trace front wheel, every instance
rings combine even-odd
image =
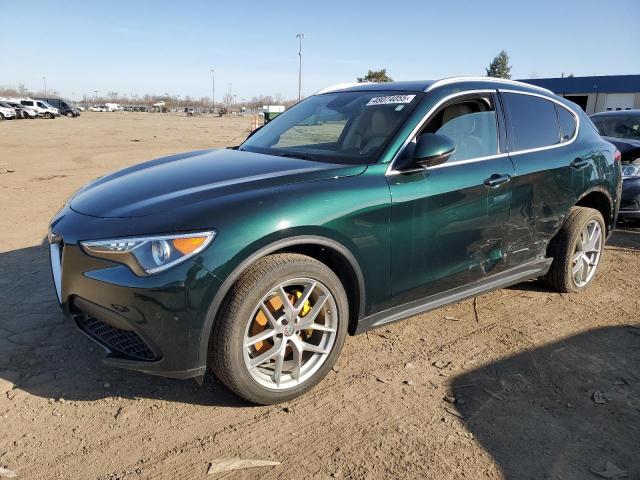
[[[583,207],[573,207],[562,228],[549,244],[549,256],[553,257],[553,262],[549,271],[544,279],[549,286],[561,292],[574,293],[583,291],[592,283],[603,254],[606,231],[605,223],[600,212],[594,209]]]
[[[54,117],[53,113],[47,112],[44,114],[45,118],[49,119],[53,119]]]
[[[297,254],[276,254],[260,259],[245,272],[231,289],[220,310],[211,336],[209,350],[209,366],[220,380],[238,395],[252,402],[260,404],[273,404],[299,396],[312,388],[328,373],[338,357],[346,338],[349,314],[348,301],[343,286],[334,272],[322,263],[310,257]]]
[[[73,118],[74,116],[73,112],[69,111],[64,114],[69,118]]]

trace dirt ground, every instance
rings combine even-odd
[[[119,168],[170,153],[235,144],[247,135],[250,118],[209,118],[137,113],[86,113],[77,119],[7,121],[0,123],[0,463],[23,479],[375,478],[422,478],[594,479],[619,467],[632,479],[640,479],[640,230],[627,229],[612,236],[594,285],[583,295],[560,295],[533,282],[498,291],[363,335],[349,338],[335,369],[314,391],[294,401],[271,407],[252,407],[228,392],[210,375],[201,388],[193,381],[170,380],[107,368],[101,364],[102,350],[76,330],[56,306],[44,240],[49,219],[72,193],[89,180]],[[207,477],[208,462],[223,458],[274,460],[282,464]]]

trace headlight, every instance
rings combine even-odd
[[[150,275],[163,271],[176,265],[201,252],[211,243],[215,236],[215,231],[207,231],[195,233],[133,238],[126,238],[118,239],[80,242],[83,249],[86,253],[92,256],[126,264],[139,276]]]
[[[623,165],[622,169],[622,173],[623,179],[631,178],[640,177],[640,165],[634,164],[626,164],[628,165]]]

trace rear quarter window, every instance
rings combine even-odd
[[[502,96],[508,119],[508,143],[510,151],[518,151],[551,146],[560,144],[560,131],[554,102],[532,95],[502,92]]]
[[[565,108],[561,106],[556,104],[555,106],[558,118],[560,129],[561,138],[562,142],[566,142],[571,140],[575,134],[577,127],[576,119],[574,115]]]

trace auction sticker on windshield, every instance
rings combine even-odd
[[[410,103],[414,99],[416,95],[394,95],[390,96],[375,97],[370,99],[366,106],[380,105],[397,104],[403,104]]]

